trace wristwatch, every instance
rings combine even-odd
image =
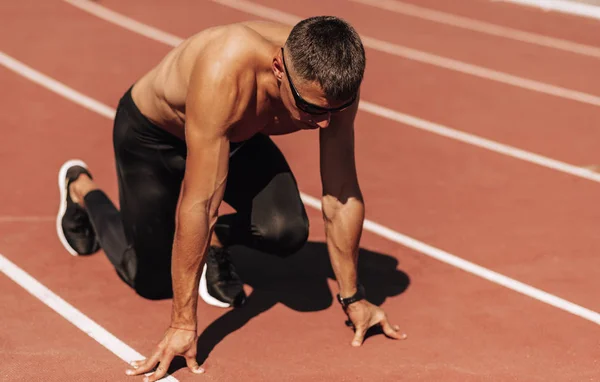
[[[352,296],[346,298],[342,298],[339,293],[338,295],[337,293],[337,298],[342,307],[345,308],[349,305],[355,302],[362,300],[366,298],[365,290],[362,284],[357,284],[357,292]]]

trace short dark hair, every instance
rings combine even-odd
[[[348,100],[357,93],[362,82],[366,64],[365,51],[359,35],[349,23],[335,16],[317,16],[302,20],[294,26],[286,42],[285,47],[295,72],[302,80],[319,83],[327,98],[338,101]]]

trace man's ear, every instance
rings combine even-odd
[[[280,52],[273,58],[272,63],[272,70],[275,76],[280,82],[283,80],[283,76],[285,75],[284,70],[284,66],[282,61],[281,52]]]

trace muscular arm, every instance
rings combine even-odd
[[[200,62],[198,66],[211,65],[207,68],[195,67],[194,72],[202,75],[192,75],[186,107],[186,140],[188,151],[185,173],[177,212],[172,261],[173,301],[172,316],[172,325],[176,327],[196,329],[198,286],[205,255],[218,214],[218,209],[223,197],[228,169],[229,145],[227,134],[229,127],[239,119],[243,111],[241,106],[244,102],[235,73],[227,72],[232,70],[216,62],[205,64]]]
[[[185,138],[187,146],[187,157],[185,173],[176,214],[176,226],[172,257],[172,270],[173,298],[171,324],[152,355],[144,360],[132,362],[132,367],[125,372],[129,375],[138,375],[149,372],[156,366],[156,371],[147,379],[152,382],[164,377],[171,362],[175,356],[183,356],[189,369],[196,374],[205,371],[197,364],[197,312],[198,286],[205,255],[217,217],[219,206],[223,198],[228,170],[229,150],[229,134],[242,117],[256,91],[255,72],[252,65],[252,53],[238,36],[233,33],[206,46],[194,65],[187,89]]]
[[[358,104],[358,99],[352,108],[332,117],[331,126],[320,130],[320,140],[321,174],[323,190],[322,209],[325,225],[327,244],[332,266],[339,286],[340,294],[344,297],[349,297],[356,292],[358,248],[364,219],[364,205],[356,174],[354,150],[354,121]]]
[[[357,178],[354,151],[354,121],[358,105],[358,100],[352,108],[335,117],[328,128],[320,129],[321,172],[323,187],[323,198],[322,205],[328,248],[332,266],[339,286],[339,291],[342,297],[349,297],[356,293],[358,252],[365,212],[363,200]],[[361,346],[368,328],[380,324],[386,336],[396,339],[404,339],[407,335],[399,333],[399,327],[390,325],[385,311],[365,300],[361,300],[348,305],[345,310],[355,330],[352,346]]]

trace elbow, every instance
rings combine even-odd
[[[209,230],[215,225],[218,213],[216,208],[212,209],[209,202],[187,202],[182,199],[176,214],[176,227],[175,231],[176,237],[183,236],[187,236],[191,231],[200,232],[205,230]]]
[[[344,197],[339,197],[327,194],[323,195],[322,202],[322,207],[323,217],[326,223],[331,222],[339,218],[340,215],[345,215],[349,213],[355,216],[357,212],[362,216],[364,216],[364,203],[360,191],[349,194]]]
[[[205,216],[210,218],[214,218],[218,215],[219,203],[215,202],[214,197],[205,198],[187,197],[184,195],[181,199],[179,205],[177,209],[177,215],[184,218],[189,217],[191,218],[201,216]]]
[[[330,195],[323,195],[322,200],[322,208],[323,218],[326,223],[333,221],[339,212],[341,205],[338,199]]]
[[[353,203],[357,201],[361,203],[363,202],[363,198],[361,190],[357,180],[355,179],[344,182],[340,182],[338,185],[329,185],[325,184],[323,192],[323,201],[325,202],[328,200],[334,199],[338,204],[345,205],[349,202]]]

